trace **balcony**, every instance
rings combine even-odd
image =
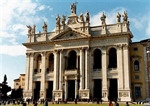
[[[101,78],[102,77],[102,73],[101,69],[93,69],[92,74],[92,78],[94,79]]]
[[[78,70],[76,69],[71,69],[69,70],[65,70],[65,75],[77,75],[78,74]]]
[[[117,78],[118,76],[118,72],[117,68],[108,68],[107,71],[108,78]]]

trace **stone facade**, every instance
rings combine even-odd
[[[27,48],[26,55],[26,69],[24,97],[27,98],[47,98],[49,97],[56,100],[60,99],[77,98],[82,99],[97,98],[101,98],[105,101],[108,101],[108,99],[117,99],[121,101],[131,101],[130,70],[130,65],[129,46],[131,39],[133,36],[129,28],[129,24],[128,17],[126,12],[123,13],[123,22],[120,21],[121,16],[118,12],[117,17],[117,23],[108,25],[105,21],[106,16],[105,16],[104,12],[100,18],[101,22],[102,22],[100,26],[90,26],[90,16],[88,11],[85,16],[82,13],[79,17],[76,13],[76,4],[72,4],[71,6],[72,13],[68,16],[68,20],[66,23],[66,17],[62,15],[62,21],[59,15],[56,18],[56,27],[55,31],[51,32],[47,32],[47,25],[44,21],[43,32],[35,33],[35,25],[31,26],[27,26],[28,28],[28,36],[27,43],[22,43]],[[114,93],[112,89],[115,89],[115,96],[112,94]],[[99,95],[95,94],[99,91]],[[50,91],[51,93],[47,93]]]
[[[20,86],[23,90],[25,86],[25,74],[20,74],[20,77],[18,79],[14,79],[14,89],[18,89]]]

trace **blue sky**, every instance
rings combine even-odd
[[[8,83],[12,88],[13,86],[13,80],[19,77],[20,74],[25,73],[26,63],[26,57],[25,52],[26,50],[22,43],[25,43],[27,40],[27,29],[26,25],[31,25],[31,27],[34,23],[36,26],[36,32],[42,31],[42,28],[44,21],[48,24],[48,31],[51,31],[55,29],[55,19],[58,14],[62,17],[63,14],[67,16],[71,13],[70,8],[70,4],[76,1],[74,0],[0,0],[0,83],[1,81],[2,83],[4,74],[6,74],[8,78]],[[101,25],[100,17],[103,11],[106,15],[106,23],[108,24],[112,24],[116,23],[116,15],[119,11],[121,15],[124,11],[127,11],[130,23],[130,29],[132,32],[134,36],[133,41],[141,41],[139,40],[150,38],[150,1],[148,0],[76,0],[77,4],[77,14],[80,15],[80,13],[86,14],[86,11],[89,11],[91,18],[91,26],[94,25]]]

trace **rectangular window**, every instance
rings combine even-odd
[[[141,97],[141,87],[140,86],[136,86],[134,87],[135,91],[135,97]]]
[[[139,76],[140,75],[135,75],[135,79],[140,79]]]
[[[134,69],[135,71],[139,71],[139,65],[134,65]]]
[[[138,48],[136,47],[132,49],[135,51],[138,51]]]
[[[19,85],[17,82],[16,85]]]

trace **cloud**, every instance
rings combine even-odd
[[[126,9],[122,7],[118,7],[109,12],[105,11],[101,11],[96,14],[96,15],[91,16],[91,25],[96,25],[94,26],[101,25],[101,21],[100,18],[103,12],[104,12],[104,13],[106,16],[106,24],[112,24],[116,23],[116,14],[119,12],[121,15]]]
[[[0,9],[2,13],[1,12],[0,27],[0,43],[4,43],[3,44],[2,48],[3,47],[11,48],[19,47],[20,50],[23,50],[24,47],[23,46],[19,46],[19,44],[21,45],[20,39],[26,39],[27,29],[26,25],[35,25],[33,24],[39,25],[43,24],[44,21],[48,23],[48,21],[47,17],[43,14],[41,13],[44,11],[52,11],[53,9],[48,5],[44,5],[37,1],[38,2],[34,2],[30,0],[10,0],[0,0]],[[8,53],[6,52],[8,51],[4,48],[3,49],[3,54],[7,54],[13,55],[14,54],[11,54],[16,52]],[[4,41],[6,42],[1,42]],[[23,47],[22,49],[20,48]],[[10,45],[12,46],[9,46]]]
[[[4,45],[0,45],[0,54],[4,54],[8,55],[13,56],[25,55],[26,51],[26,48],[22,45],[10,45],[12,46]]]
[[[150,38],[150,23],[149,21],[146,29],[146,33]]]

